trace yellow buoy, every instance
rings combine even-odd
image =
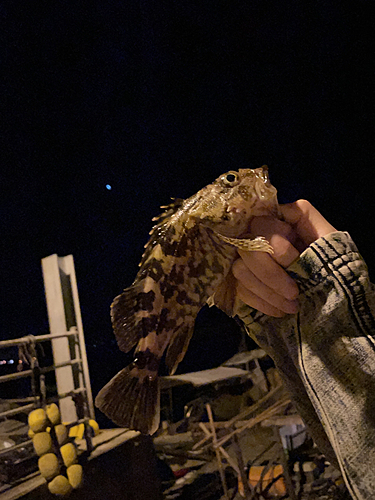
[[[52,425],[56,425],[60,423],[61,419],[60,411],[59,410],[58,406],[54,403],[46,406],[46,413],[48,418],[52,424]]]
[[[72,443],[67,443],[60,448],[60,450],[64,463],[65,467],[69,467],[77,462],[77,451],[75,445]]]
[[[74,464],[67,468],[67,475],[70,483],[73,488],[75,489],[81,486],[83,477],[83,469],[81,465],[79,464]]]
[[[47,453],[39,458],[38,462],[38,466],[43,477],[47,479],[51,479],[56,476],[59,472],[59,465],[58,460],[55,454],[51,453]]]
[[[65,425],[63,424],[59,424],[55,426],[55,431],[58,442],[60,446],[66,443],[66,442],[68,438],[68,431]]]
[[[69,437],[71,438],[75,438],[77,435],[78,425],[76,425],[69,428]]]
[[[29,414],[28,419],[29,426],[31,430],[35,433],[40,432],[45,430],[48,422],[46,413],[45,413],[44,409],[40,408],[35,410],[34,410]]]
[[[95,420],[91,419],[90,418],[89,423],[90,427],[93,429],[95,437],[96,436],[99,434],[99,426],[97,422]]]
[[[74,437],[76,439],[82,439],[83,437],[85,428],[83,423],[70,427],[69,434],[70,437]]]
[[[35,451],[39,457],[40,456],[41,456],[52,451],[52,440],[50,435],[48,432],[44,431],[45,432],[40,432],[34,435],[32,439],[33,439],[33,444]]]
[[[72,487],[68,480],[65,476],[59,475],[58,475],[48,484],[48,488],[51,493],[57,495],[67,495],[72,489]]]

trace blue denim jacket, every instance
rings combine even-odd
[[[320,449],[332,461],[338,463],[350,494],[357,500],[369,500],[375,498],[375,300],[374,286],[370,283],[366,265],[347,232],[334,232],[316,241],[306,249],[288,271],[300,287],[300,310],[298,314],[276,319],[257,312],[245,305],[241,306],[238,315],[245,325],[250,336],[272,357],[279,372],[313,438]]]

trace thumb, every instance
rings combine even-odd
[[[291,225],[292,225],[298,236],[303,242],[307,246],[319,238],[328,234],[336,230],[320,213],[311,203],[306,200],[300,200],[289,204],[281,205],[280,209],[285,221]]]

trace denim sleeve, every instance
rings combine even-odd
[[[259,313],[242,304],[237,316],[243,321],[250,336],[272,357],[289,392],[318,446],[328,459],[338,463],[349,491],[355,500],[368,500],[374,498],[375,490],[375,302],[374,286],[370,283],[366,265],[347,232],[335,232],[315,241],[288,270],[300,287],[300,313],[275,319]]]

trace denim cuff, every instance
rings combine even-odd
[[[361,273],[367,273],[367,268],[355,244],[351,238],[348,232],[342,232],[336,231],[318,239],[314,242],[301,254],[299,258],[288,267],[287,271],[299,284],[303,291],[317,285],[334,273],[339,272],[347,271],[348,266],[354,270],[355,279]]]

